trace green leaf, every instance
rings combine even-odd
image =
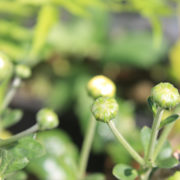
[[[158,63],[165,54],[165,53],[167,49],[167,42],[163,41],[162,45],[158,49],[154,47],[152,40],[152,36],[150,33],[136,32],[131,32],[126,34],[122,34],[124,35],[116,38],[109,44],[106,47],[103,59],[107,62],[109,61],[114,62],[116,62],[120,64],[130,66],[147,69]],[[147,55],[151,54],[151,57]]]
[[[28,164],[31,159],[39,157],[42,155],[44,151],[43,150],[42,145],[35,140],[31,137],[25,137],[21,139],[17,142],[17,143],[9,145],[4,149],[1,150],[1,160],[0,175],[5,175],[23,169]]]
[[[173,157],[172,154],[172,149],[168,141],[166,141],[163,147],[156,160],[156,162],[155,162],[157,167],[162,168],[171,168],[177,165],[178,164],[178,160]]]
[[[27,136],[28,137],[25,137],[19,140],[17,145],[15,147],[14,151],[18,152],[28,158],[28,160],[34,159],[39,157],[43,155],[44,153],[45,155],[45,150],[41,144],[31,137]]]
[[[144,149],[144,155],[148,154],[147,153],[149,143],[151,135],[151,129],[145,126],[145,128],[144,126],[142,130],[141,131],[141,135],[140,133],[141,137],[141,141]]]
[[[165,119],[166,120],[161,121],[160,128],[162,128],[167,125],[175,121],[179,118],[179,115],[178,114],[174,114],[170,116]]]
[[[13,153],[9,152],[9,157],[10,161],[8,165],[8,167],[5,172],[5,174],[10,173],[23,169],[29,162],[29,160],[25,157],[18,155],[17,155]]]
[[[163,159],[158,161],[156,164],[159,168],[172,168],[176,166],[177,164],[178,166],[179,161],[173,157],[168,157],[170,158]]]
[[[3,112],[2,117],[2,122],[1,120],[2,126],[3,128],[7,128],[15,124],[20,121],[23,115],[22,111],[17,109],[13,110],[7,109]]]
[[[27,158],[22,156],[23,155],[16,154],[12,151],[3,149],[1,149],[1,161],[0,172],[0,176],[2,176],[8,173],[10,173],[21,169],[25,167],[29,161],[28,160]]]
[[[41,180],[50,179],[55,179],[72,180],[77,179],[77,175],[78,171],[77,169],[78,153],[77,149],[67,134],[61,130],[58,129],[54,130],[46,131],[38,133],[37,138],[38,141],[44,146],[46,150],[46,154],[39,158],[33,160],[28,166],[28,170]]]
[[[149,97],[148,100],[149,107],[150,107],[154,115],[155,114],[157,113],[157,107],[155,103],[153,102],[152,97]]]
[[[113,175],[117,178],[123,180],[134,180],[138,175],[137,171],[129,166],[124,164],[117,164],[113,169]]]
[[[157,161],[160,160],[166,159],[170,157],[171,157],[172,153],[172,149],[169,142],[167,141],[166,141],[163,146],[159,154],[158,153]]]
[[[8,165],[8,151],[4,150],[5,149],[0,149],[0,176],[2,176],[6,170]]]
[[[103,174],[99,173],[95,173],[90,175],[89,175],[83,180],[105,180],[105,176]]]
[[[23,171],[18,171],[14,173],[11,173],[5,176],[5,179],[8,180],[27,180],[27,174]]]
[[[179,180],[180,178],[180,172],[178,170],[175,174],[174,172],[174,175],[169,177],[167,180]]]
[[[37,22],[35,29],[35,32],[33,40],[32,47],[31,51],[30,56],[35,57],[36,57],[41,49],[44,45],[49,32],[52,27],[57,20],[57,18],[58,12],[56,7],[49,5],[44,5],[39,12]]]

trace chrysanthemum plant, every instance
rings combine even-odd
[[[37,114],[36,120],[36,124],[29,128],[15,135],[11,135],[10,133],[7,133],[6,129],[21,120],[22,116],[22,111],[15,109],[10,109],[9,105],[22,81],[23,80],[31,76],[31,69],[27,66],[22,64],[14,65],[12,63],[5,54],[0,53],[0,95],[1,93],[0,102],[0,160],[0,180],[9,179],[23,179],[19,177],[25,176],[21,170],[29,163],[31,159],[36,158],[42,155],[44,150],[41,144],[37,141],[35,135],[37,131],[42,131],[54,128],[58,126],[59,122],[58,117],[55,112],[50,109],[46,108],[40,110]],[[6,87],[8,89],[9,90],[5,91]]]
[[[170,169],[177,166],[179,163],[178,159],[174,157],[170,145],[167,140],[168,135],[173,127],[175,122],[180,116],[174,112],[175,107],[179,104],[180,100],[180,96],[178,91],[172,84],[168,83],[161,83],[152,88],[151,94],[148,99],[148,102],[153,114],[154,119],[151,128],[147,127],[143,127],[140,134],[144,152],[140,154],[131,146],[116,127],[113,119],[115,119],[118,112],[118,104],[115,98],[116,88],[113,82],[109,79],[105,77],[100,75],[101,76],[96,76],[90,80],[87,86],[88,92],[93,99],[94,97],[94,102],[92,106],[92,117],[90,121],[83,145],[80,158],[79,171],[79,179],[84,179],[85,173],[86,168],[91,145],[96,125],[96,120],[107,124],[111,130],[114,135],[131,156],[139,165],[138,169],[131,167],[131,165],[122,164],[118,164],[114,166],[113,170],[113,174],[117,179],[124,180],[133,180],[137,179],[142,180],[148,180],[153,179],[153,174],[162,168],[165,169]],[[168,118],[163,119],[163,114],[165,110],[170,110],[171,114]]]

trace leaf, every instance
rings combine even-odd
[[[158,161],[156,164],[159,168],[172,168],[176,166],[176,164],[177,166],[179,162],[176,158],[172,157],[168,157],[170,158],[163,159]]]
[[[84,180],[105,180],[105,176],[103,174],[99,173],[93,173],[95,174],[91,174],[87,176]]]
[[[7,153],[8,153],[6,150],[2,149],[0,149],[0,176],[2,176],[6,170],[8,165],[8,157]]]
[[[124,164],[117,164],[113,169],[113,175],[117,178],[123,180],[134,180],[138,175],[137,171],[129,166]]]
[[[141,141],[144,149],[144,155],[148,154],[147,153],[149,143],[151,135],[151,129],[145,126],[145,128],[144,126],[142,130],[141,131],[141,135],[140,133],[141,137]]]
[[[163,146],[159,154],[158,153],[157,162],[159,160],[166,159],[170,157],[171,157],[172,153],[172,149],[169,142],[167,141],[166,141]]]
[[[12,144],[1,150],[1,165],[0,170],[1,174],[0,175],[5,175],[23,169],[28,164],[31,159],[39,157],[44,153],[42,146],[42,145],[35,140],[31,137],[25,137],[21,139],[17,142],[18,143]]]
[[[166,120],[161,121],[160,126],[160,128],[162,128],[167,125],[175,121],[179,118],[179,115],[178,114],[174,114],[170,116],[165,119]]]
[[[30,56],[35,57],[36,57],[41,49],[44,45],[49,32],[52,27],[56,21],[57,20],[57,16],[58,12],[56,7],[49,5],[44,5],[39,12],[37,22],[35,29],[35,32],[33,40],[32,47],[31,51]]]
[[[175,174],[174,172],[174,175],[169,177],[167,180],[179,180],[180,178],[180,172],[178,170]]]
[[[123,36],[120,36],[116,38],[109,44],[105,48],[105,53],[103,54],[103,58],[106,62],[111,61],[112,64],[112,62],[116,62],[120,64],[127,65],[140,68],[147,69],[157,64],[160,60],[165,54],[167,47],[167,42],[163,41],[162,46],[159,47],[161,48],[154,48],[152,40],[152,35],[149,33],[144,33],[130,32],[132,33],[123,34]],[[147,55],[151,53],[151,57]]]
[[[46,154],[39,158],[33,160],[28,166],[28,171],[29,171],[35,175],[40,180],[50,179],[54,180],[55,179],[72,180],[77,179],[77,175],[78,171],[77,169],[78,153],[77,149],[69,137],[64,131],[57,129],[53,130],[41,132],[37,134],[37,138],[40,143],[44,146],[46,150]]]
[[[18,154],[19,155],[12,153],[14,152],[5,149],[1,149],[1,161],[0,172],[0,176],[2,176],[8,173],[10,173],[21,169],[25,167],[29,161],[28,160],[27,158],[22,156]]]
[[[154,115],[155,114],[157,113],[157,107],[155,103],[153,102],[152,97],[149,97],[148,100],[149,107],[150,107]]]
[[[5,176],[5,179],[8,180],[27,180],[27,174],[23,171],[18,171],[14,173],[11,173]]]
[[[86,17],[90,15],[90,14],[85,8],[80,5],[82,4],[78,4],[76,1],[70,2],[72,1],[62,0],[60,2],[61,6],[63,6],[65,8],[71,13],[75,15]],[[58,1],[57,2],[58,4]]]
[[[179,69],[180,65],[180,41],[178,40],[173,46],[170,51],[169,55],[170,59],[170,72],[172,77],[178,82],[180,82],[180,73]]]
[[[173,157],[172,154],[172,149],[168,141],[166,141],[163,147],[156,160],[156,165],[160,168],[171,168],[177,165],[178,164],[178,160]]]
[[[5,172],[5,174],[14,172],[22,169],[27,166],[27,165],[29,162],[29,161],[26,157],[20,156],[16,156],[18,155],[11,153],[13,154],[9,154],[9,159],[12,161],[10,161],[8,166]]]
[[[26,157],[28,158],[28,160],[34,159],[39,157],[43,155],[45,152],[45,151],[42,145],[31,137],[27,136],[28,137],[25,137],[19,140],[18,144],[15,147],[15,151],[19,151],[19,153],[20,153]]]
[[[3,112],[2,117],[2,122],[1,120],[2,126],[3,128],[7,128],[17,123],[18,122],[19,122],[23,115],[22,111],[17,109],[13,110],[7,109]]]

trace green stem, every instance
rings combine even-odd
[[[137,162],[143,166],[145,163],[145,162],[141,156],[135,151],[125,139],[120,133],[115,126],[114,122],[111,120],[108,124],[113,133],[119,141],[126,149],[130,154]]]
[[[152,168],[149,168],[145,173],[141,175],[141,180],[148,180],[149,178],[149,176],[152,170]]]
[[[21,83],[21,79],[17,77],[13,80],[12,85],[9,91],[5,97],[5,98],[1,106],[1,112],[8,107],[8,106],[15,94],[17,89],[20,85]]]
[[[79,179],[83,179],[85,175],[85,173],[87,166],[88,159],[92,143],[94,136],[96,125],[96,121],[93,116],[90,119],[88,127],[83,143],[81,152],[80,156],[79,173]]]
[[[15,135],[8,139],[2,140],[0,142],[0,147],[5,146],[14,142],[25,136],[29,135],[38,131],[39,128],[37,124],[35,124],[35,125],[24,131],[22,131],[22,132]]]
[[[161,135],[160,136],[159,140],[156,146],[152,159],[154,161],[158,155],[162,148],[167,138],[175,123],[174,121],[173,123],[171,123],[165,127]]]
[[[160,108],[159,108],[156,115],[155,116],[153,123],[151,136],[150,139],[150,143],[149,143],[147,155],[146,154],[145,161],[148,162],[146,161],[150,161],[152,160],[152,156],[154,152],[156,142],[159,130],[159,128],[161,120],[164,110]]]

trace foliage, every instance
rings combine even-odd
[[[105,1],[99,0],[86,1],[82,0],[0,0],[0,51],[5,55],[1,56],[0,60],[7,59],[7,63],[1,66],[0,81],[0,133],[4,132],[22,119],[23,113],[21,109],[13,109],[9,107],[10,103],[23,80],[30,77],[33,69],[32,80],[28,81],[27,86],[31,93],[39,96],[47,106],[60,112],[65,112],[68,108],[73,106],[75,113],[78,118],[82,134],[86,137],[91,119],[91,107],[94,100],[89,97],[85,88],[90,78],[95,74],[107,74],[115,80],[118,75],[114,72],[110,73],[109,64],[120,69],[124,67],[138,68],[146,71],[160,63],[167,53],[169,43],[167,39],[163,37],[163,32],[161,22],[162,17],[174,16],[178,8],[179,2],[170,0],[149,0],[145,1],[137,0],[110,0]],[[53,179],[72,180],[80,178],[87,180],[104,180],[106,175],[99,173],[84,175],[85,173],[80,177],[79,166],[82,154],[79,155],[77,148],[65,132],[58,130],[37,133],[37,137],[33,134],[40,130],[47,130],[58,126],[58,119],[55,113],[55,124],[51,124],[51,117],[43,114],[43,120],[38,120],[36,125],[22,132],[5,139],[1,136],[0,143],[0,178],[25,180],[27,175],[23,169],[28,165],[27,170],[35,175],[40,179]],[[139,132],[134,122],[135,105],[117,96],[119,111],[114,120],[114,124],[117,130],[116,134],[122,132],[124,138],[128,140],[137,153],[135,157],[117,141],[107,124],[96,123],[94,133],[95,138],[91,140],[92,148],[95,153],[106,153],[116,165],[113,169],[113,175],[119,179],[134,179],[139,176],[143,178],[149,170],[153,172],[160,168],[173,168],[179,163],[172,155],[172,150],[168,142],[164,142],[163,138],[167,136],[172,127],[179,117],[178,112],[172,111],[168,117],[159,123],[157,130],[145,127]],[[135,13],[148,20],[152,28],[152,33],[145,31],[136,31],[126,28],[114,33],[108,20],[116,13]],[[172,77],[179,81],[178,73],[179,44],[178,41],[170,53],[171,73]],[[167,133],[159,139],[160,145],[153,143],[152,132],[161,130]],[[155,118],[159,115],[159,108],[151,96],[148,101]],[[128,166],[133,163],[133,158],[141,165],[141,169]],[[156,157],[151,157],[151,149],[154,145],[157,149]],[[40,63],[46,60],[47,64],[41,69]],[[103,115],[110,111],[104,110]],[[108,119],[108,124],[113,119]],[[137,155],[142,153],[144,157]]]

